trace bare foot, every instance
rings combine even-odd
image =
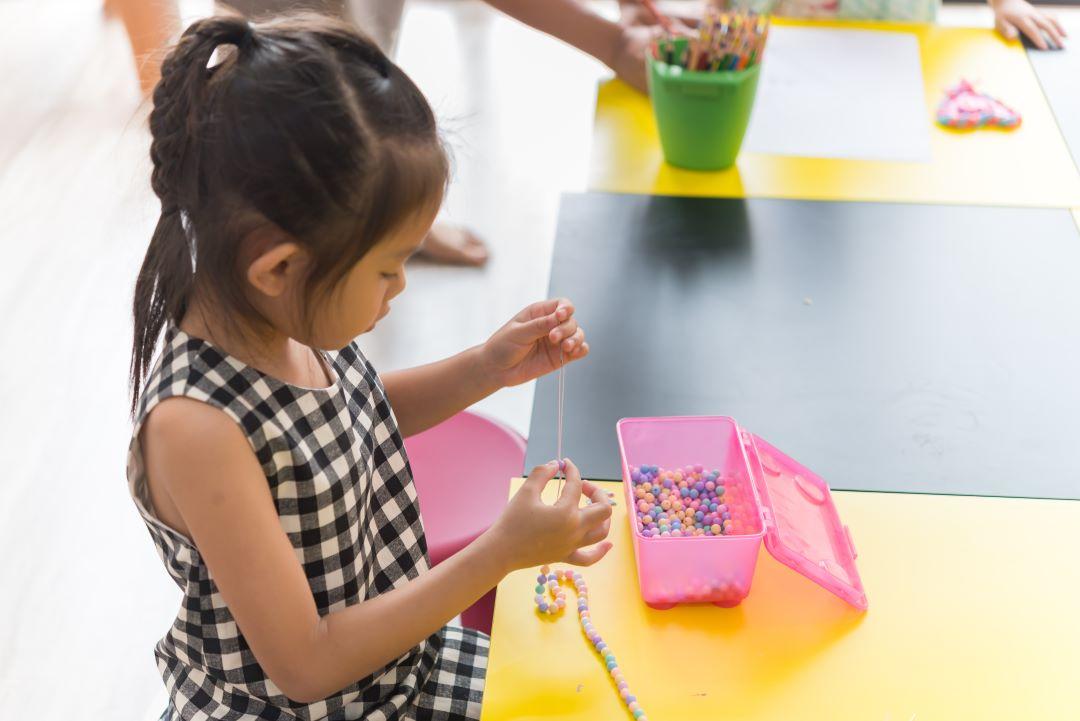
[[[452,265],[479,267],[486,264],[489,254],[485,244],[468,229],[442,223],[435,223],[429,232],[417,256],[430,261]]]

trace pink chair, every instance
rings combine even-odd
[[[405,443],[419,498],[431,561],[437,564],[456,553],[474,540],[492,524],[507,503],[510,479],[522,473],[526,449],[526,439],[510,428],[485,416],[465,411],[430,429],[406,439]],[[490,634],[495,595],[493,589],[461,615],[463,625]]]

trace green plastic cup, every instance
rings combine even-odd
[[[649,88],[664,158],[671,165],[694,170],[720,170],[732,166],[736,160],[749,120],[757,88],[760,64],[738,71],[689,71],[679,65],[670,65],[647,54]],[[675,54],[681,53],[687,42],[681,39],[675,41]]]

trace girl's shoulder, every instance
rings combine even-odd
[[[248,391],[252,383],[244,378],[244,366],[205,341],[188,335],[174,326],[166,329],[160,352],[146,380],[135,416],[136,430],[160,403],[171,398],[183,397],[202,402],[236,417],[233,407],[238,396]]]

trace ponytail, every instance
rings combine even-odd
[[[193,245],[184,221],[185,210],[199,203],[199,154],[191,149],[191,141],[197,136],[205,107],[208,83],[215,70],[208,65],[215,49],[222,45],[235,45],[239,52],[246,52],[255,42],[253,30],[246,20],[232,16],[217,16],[197,22],[188,28],[162,64],[161,78],[154,91],[149,123],[153,139],[150,150],[153,166],[151,185],[163,206],[136,282],[133,305],[134,330],[130,374],[132,393],[131,414],[136,412],[143,381],[149,369],[158,340],[167,322],[178,322],[185,313],[194,277]]]

